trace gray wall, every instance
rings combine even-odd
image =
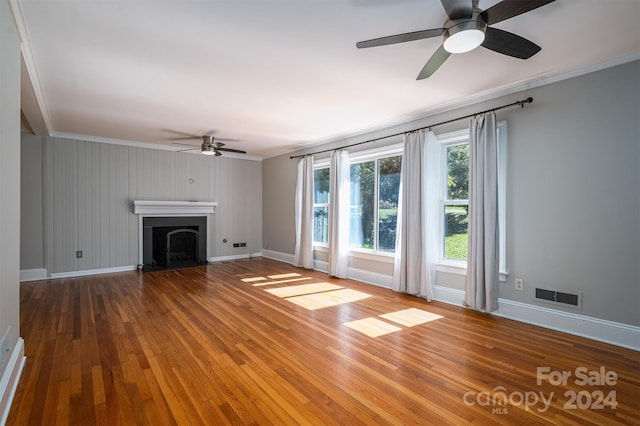
[[[516,108],[498,112],[498,120],[507,120],[508,142],[507,225],[507,282],[500,285],[500,298],[540,305],[631,325],[640,325],[640,64],[636,61],[431,117],[405,125],[387,129],[387,135],[493,107],[531,96],[535,101],[523,110]],[[265,210],[263,220],[264,240],[272,250],[292,254],[294,246],[293,201],[297,162],[286,155],[263,161],[263,190]],[[583,307],[581,311],[544,304],[533,300],[533,289],[536,285],[583,293]],[[392,274],[392,265],[351,258],[350,262],[360,268],[388,274]],[[464,277],[440,272],[436,279],[438,285],[462,289]],[[379,136],[379,132],[331,144],[342,145]],[[462,122],[434,129],[438,133],[463,128],[467,123]],[[525,291],[514,291],[514,278],[524,278]],[[271,200],[277,200],[278,205],[270,205]]]
[[[0,72],[0,339],[10,327],[11,349],[15,348],[20,334],[19,302],[20,202],[20,44],[12,12],[6,0],[0,0]],[[0,417],[3,414],[9,392],[0,395]],[[0,366],[0,377],[4,376],[6,364]]]
[[[50,274],[136,265],[139,259],[138,215],[133,214],[133,200],[180,200],[215,201],[219,203],[211,220],[210,235],[211,239],[210,256],[217,257],[243,255],[259,251],[262,245],[262,211],[261,162],[221,157],[210,157],[201,155],[56,138],[41,138],[42,146],[43,208],[44,212],[43,265]],[[38,268],[36,256],[26,255],[21,264]],[[248,242],[247,248],[232,248],[231,242]],[[36,145],[32,138],[24,137],[23,145]],[[30,162],[34,170],[25,170],[25,174],[36,173],[37,164]],[[75,259],[76,250],[83,250],[83,258]],[[26,223],[22,231],[25,236],[29,228]],[[228,244],[221,243],[224,238],[229,240]]]
[[[43,186],[42,171],[42,138],[29,133],[21,133],[21,175],[20,182],[21,194],[20,211],[21,221],[20,244],[20,270],[38,269],[44,267],[43,236],[43,195],[42,190]]]

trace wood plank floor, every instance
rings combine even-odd
[[[206,425],[241,424],[264,425],[453,424],[640,424],[640,353],[573,336],[406,295],[349,280],[328,279],[326,275],[266,259],[258,258],[213,264],[197,268],[149,273],[133,272],[21,284],[21,333],[25,340],[27,361],[8,420],[9,425],[71,424]],[[582,384],[582,376],[596,377],[604,368],[609,382]],[[537,384],[537,367],[548,367],[549,376]],[[557,380],[561,371],[572,373],[564,385]]]

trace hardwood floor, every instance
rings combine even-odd
[[[21,284],[21,333],[25,340],[27,360],[7,424],[11,425],[69,424],[73,425],[140,424],[159,425],[290,424],[544,424],[640,424],[640,353],[585,339],[406,295],[349,280],[328,279],[325,274],[299,269],[266,258],[217,263],[199,268],[147,273],[133,272]],[[571,372],[564,385],[558,381],[561,371]],[[548,367],[543,378],[537,367]],[[582,384],[584,375],[595,382]]]

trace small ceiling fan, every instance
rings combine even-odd
[[[484,11],[478,7],[478,0],[440,0],[448,16],[441,28],[437,28],[393,35],[359,42],[355,44],[357,48],[367,48],[442,36],[443,42],[425,65],[419,74],[417,80],[428,78],[444,63],[451,54],[467,52],[481,46],[499,53],[521,59],[528,59],[540,51],[541,47],[526,39],[510,32],[491,27],[490,25],[506,20],[550,3],[556,0],[504,0]]]
[[[204,135],[200,136],[190,135],[187,134],[185,137],[175,138],[171,138],[171,140],[186,140],[202,138],[203,142],[200,147],[201,153],[205,155],[210,155],[221,156],[223,151],[244,154],[246,154],[246,151],[229,148],[224,148],[225,144],[219,141],[237,141],[234,139],[216,138],[212,135]],[[195,145],[176,142],[172,144],[194,147],[193,149],[181,150],[184,151],[189,151],[199,149],[193,146]]]

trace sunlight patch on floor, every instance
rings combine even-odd
[[[344,287],[324,282],[319,282],[321,283],[316,283],[284,287],[271,289],[267,289],[266,291],[279,297],[287,298],[288,297],[303,295],[307,295],[313,293],[317,293],[340,289]]]
[[[252,277],[250,278],[245,278],[241,279],[241,281],[247,283],[259,281],[264,281],[268,279],[264,277]]]
[[[300,296],[290,297],[285,300],[287,300],[309,310],[313,310],[352,302],[371,297],[371,295],[351,289],[340,289],[342,290],[337,290]]]
[[[370,337],[376,337],[402,330],[401,328],[375,318],[370,317],[363,319],[344,323],[344,325],[353,329]]]
[[[415,308],[412,308],[386,314],[381,315],[379,316],[391,321],[408,327],[412,327],[424,323],[443,318],[441,315],[433,314],[433,313]]]
[[[302,275],[298,273],[284,273],[286,274],[268,275],[268,278],[273,279],[279,279],[286,278],[299,277]]]
[[[299,278],[296,278],[281,280],[276,281],[262,282],[255,284],[252,285],[254,286],[264,286],[277,284],[293,282],[301,281],[306,280],[310,280],[313,278],[309,277],[303,277]]]

